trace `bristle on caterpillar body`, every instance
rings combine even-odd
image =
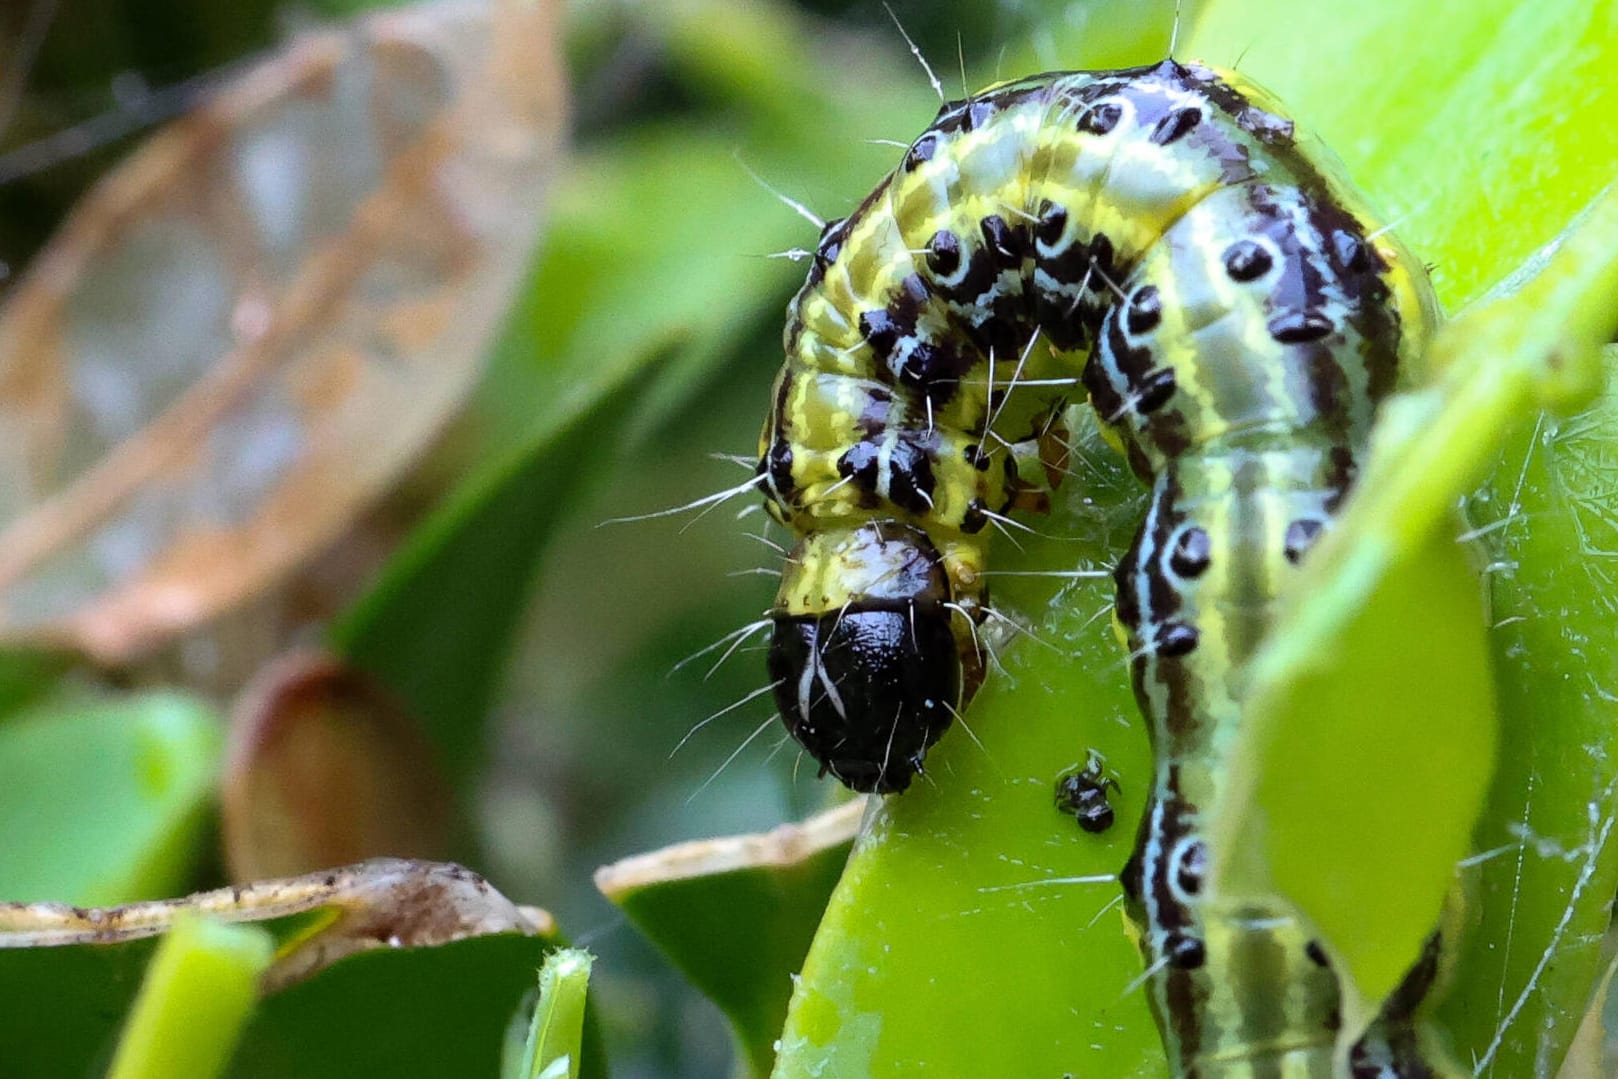
[[[1325,953],[1281,902],[1218,910],[1201,895],[1206,855],[1199,814],[1218,794],[1225,770],[1217,748],[1241,715],[1233,677],[1252,656],[1298,563],[1349,493],[1377,409],[1423,347],[1437,310],[1421,268],[1369,215],[1261,91],[1226,72],[1169,61],[1145,69],[1040,74],[947,105],[855,212],[825,226],[806,283],[790,305],[783,364],[760,442],[759,475],[770,513],[797,537],[774,608],[770,666],[777,705],[789,730],[826,770],[858,791],[901,792],[983,677],[978,628],[985,618],[989,526],[1016,509],[1040,509],[1062,469],[1060,418],[1077,383],[1151,494],[1145,519],[1117,571],[1117,618],[1128,642],[1136,696],[1152,730],[1157,767],[1152,796],[1123,880],[1149,969],[1147,984],[1175,1076],[1412,1078],[1448,1073],[1415,1020],[1438,975],[1419,964],[1368,1034],[1335,1064],[1341,994]]]

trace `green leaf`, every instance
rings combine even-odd
[[[540,971],[537,1001],[532,1013],[518,1066],[503,1073],[514,1079],[575,1079],[579,1076],[588,984],[594,957],[585,951],[566,948],[550,953]]]
[[[220,756],[221,736],[217,716],[201,701],[172,693],[157,693],[102,700],[50,700],[0,726],[0,881],[0,897],[18,901],[53,899],[83,904],[111,903],[178,890],[197,858]]]
[[[90,1074],[106,1074],[122,1020],[135,998],[143,973],[157,949],[159,938],[147,938],[109,947],[87,945],[63,948],[0,947],[0,1005],[7,1019],[0,1027],[0,1057],[15,1074],[37,1079],[77,1079]]]
[[[496,1075],[505,1021],[529,989],[547,946],[543,938],[503,934],[462,940],[437,947],[370,951],[343,960],[314,978],[264,999],[243,1036],[229,1074],[238,1079],[335,1079],[384,1073],[404,1079],[441,1079],[446,1075]],[[73,1079],[97,1072],[156,942],[148,939],[110,945],[0,951],[0,1002],[6,1003],[7,1032],[0,1037],[8,1068],[31,1079]]]
[[[738,1057],[755,1077],[769,1074],[791,987],[791,975],[797,971],[846,860],[865,801],[860,798],[797,825],[785,825],[767,834],[690,842],[635,857],[596,871],[596,886],[727,1016],[737,1043]]]
[[[108,1079],[167,1079],[172,1076],[205,1079],[221,1074],[256,1003],[258,978],[271,962],[273,946],[268,934],[256,927],[228,925],[191,916],[177,919],[149,965],[110,1069]]]
[[[17,712],[39,701],[73,665],[74,658],[70,653],[38,650],[18,647],[0,648],[0,724]]]
[[[239,1079],[344,1079],[358,1075],[385,1074],[398,1079],[437,1079],[449,1075],[498,1075],[505,1024],[530,987],[546,948],[544,939],[511,933],[468,938],[432,948],[375,950],[352,956],[311,979],[266,999],[244,1037],[232,1074]]]
[[[734,342],[738,325],[783,291],[795,273],[789,262],[764,256],[791,246],[803,225],[758,188],[732,156],[734,143],[721,137],[655,129],[579,154],[554,194],[552,216],[539,261],[497,349],[479,406],[510,443],[536,442],[551,436],[604,399],[633,385],[646,393],[647,366],[668,352],[684,352],[689,366],[711,367],[724,344]],[[724,256],[718,258],[719,233],[709,223],[739,206],[738,229],[724,231]],[[694,276],[688,266],[707,254],[717,276]]]
[[[1613,687],[1618,687],[1618,574],[1618,529],[1612,505],[1618,470],[1618,349],[1608,348],[1605,392],[1588,410],[1563,420],[1550,416],[1521,427],[1507,442],[1493,479],[1470,501],[1470,513],[1490,553],[1493,627],[1490,637],[1503,720],[1501,754],[1476,844],[1486,854],[1471,889],[1476,915],[1442,1017],[1468,1058],[1483,1063],[1483,1076],[1548,1076],[1573,1038],[1586,996],[1604,964],[1601,944],[1618,884],[1618,844],[1611,835],[1618,808],[1618,738]]]
[[[1240,770],[1231,783],[1252,782],[1249,801],[1235,795],[1211,813],[1211,849],[1225,854],[1215,862],[1209,893],[1228,903],[1279,891],[1295,902],[1323,936],[1361,1009],[1347,1009],[1344,1026],[1353,1031],[1397,985],[1435,926],[1454,883],[1454,867],[1471,850],[1471,835],[1494,759],[1496,719],[1480,592],[1472,560],[1452,529],[1440,531],[1378,579],[1362,607],[1305,662],[1276,672],[1250,699],[1248,721],[1232,754]],[[1298,631],[1284,618],[1275,625],[1276,640]]]

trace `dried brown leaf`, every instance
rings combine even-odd
[[[444,858],[450,850],[454,802],[435,762],[431,746],[400,704],[371,678],[320,652],[291,653],[266,666],[241,694],[232,713],[221,804],[225,860],[232,880],[249,880],[286,876],[378,856]]]
[[[80,908],[58,903],[0,904],[0,947],[34,947],[113,944],[164,933],[181,912],[197,912],[228,922],[266,922],[319,911],[323,917],[282,943],[263,985],[270,992],[308,977],[350,955],[375,948],[437,946],[470,937],[501,933],[552,937],[557,929],[549,914],[531,907],[519,908],[477,874],[458,865],[397,859],[379,859],[308,875],[198,893],[189,897],[106,908]]]
[[[464,397],[526,265],[563,132],[562,90],[552,3],[541,0],[440,0],[369,15],[347,29],[304,36],[159,133],[97,187],[38,258],[0,316],[0,638],[70,644],[107,663],[125,662],[258,593],[330,542],[396,478]]]
[[[857,833],[870,799],[858,797],[799,822],[783,824],[767,832],[681,842],[597,868],[593,882],[604,897],[617,904],[636,891],[670,882],[696,879],[741,871],[795,866],[828,850],[850,842]]]

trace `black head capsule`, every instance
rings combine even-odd
[[[774,631],[767,662],[776,705],[790,733],[828,772],[855,791],[886,793],[903,791],[920,770],[925,753],[950,724],[962,701],[966,674],[950,607],[951,589],[941,556],[922,530],[895,522],[876,522],[853,528],[809,533],[791,553],[772,615]]]

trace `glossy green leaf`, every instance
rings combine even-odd
[[[799,969],[833,888],[842,872],[865,801],[861,798],[797,825],[785,825],[767,834],[695,841],[637,856],[597,871],[596,885],[727,1016],[747,1075],[764,1076],[770,1071],[795,972]]]
[[[173,1076],[209,1079],[222,1073],[258,998],[258,978],[269,965],[274,949],[269,935],[257,927],[222,924],[194,916],[177,920],[147,968],[108,1075],[110,1079],[168,1079]]]
[[[169,692],[108,699],[50,700],[0,726],[0,897],[13,901],[61,900],[84,904],[111,903],[178,890],[197,858],[222,747],[218,717],[201,701]]]

